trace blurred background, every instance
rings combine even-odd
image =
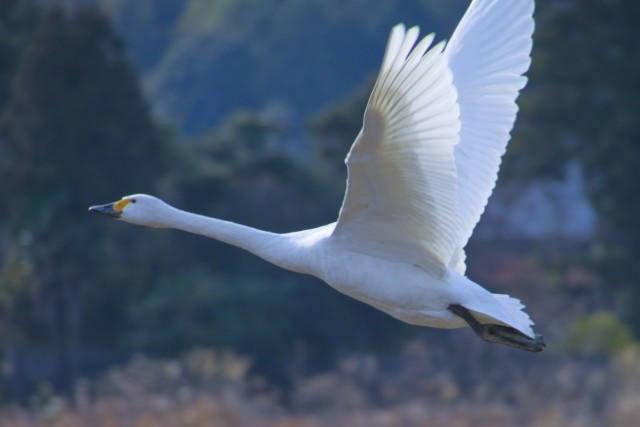
[[[339,294],[317,280],[281,270],[239,250],[197,236],[135,227],[87,214],[87,207],[139,192],[153,193],[181,208],[278,232],[314,227],[336,220],[345,185],[344,157],[360,127],[362,114],[391,27],[400,21],[448,39],[469,0],[1,0],[0,17],[0,426],[324,426],[635,426],[640,415],[640,261],[640,85],[639,2],[632,0],[538,0],[530,83],[519,98],[520,112],[496,190],[468,248],[468,275],[492,291],[521,298],[550,347],[537,355],[482,342],[470,329],[443,331],[409,326]]]

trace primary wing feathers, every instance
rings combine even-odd
[[[458,242],[458,228],[454,147],[458,141],[459,113],[452,78],[443,53],[443,44],[436,45],[425,54],[434,37],[429,35],[414,47],[419,31],[415,27],[405,32],[404,27],[400,25],[393,28],[387,47],[382,67],[366,109],[363,127],[347,157],[348,175],[347,190],[334,233],[335,237],[345,236],[344,243],[353,250],[388,259],[413,263],[430,271],[443,274]]]
[[[527,79],[522,75],[529,69],[534,25],[533,18],[534,0],[474,0],[456,29],[445,51],[458,93],[458,103],[460,107],[460,142],[455,148],[455,162],[458,175],[457,191],[460,227],[458,247],[448,265],[463,274],[465,269],[463,249],[481,216],[495,185],[502,156],[506,148],[518,109],[515,102],[520,90],[525,86]]]
[[[345,241],[352,249],[389,259],[402,260],[440,272],[450,267],[464,274],[464,248],[486,205],[497,179],[497,174],[518,109],[515,100],[527,81],[523,75],[529,67],[533,28],[533,0],[474,0],[456,30],[444,53],[440,44],[427,51],[434,38],[430,35],[414,47],[418,34],[417,27],[406,31],[400,24],[392,30],[378,78],[366,110],[363,128],[347,157],[348,177],[347,191],[334,234],[348,236]]]

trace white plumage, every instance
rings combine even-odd
[[[504,153],[517,112],[515,100],[527,81],[523,75],[529,67],[533,28],[534,0],[474,0],[447,45],[440,43],[432,47],[433,34],[416,43],[419,31],[417,27],[407,30],[400,24],[392,30],[379,74],[364,115],[364,124],[347,157],[348,177],[346,194],[336,223],[314,229],[280,235],[178,210],[151,196],[141,195],[128,196],[116,203],[90,208],[130,222],[148,226],[176,228],[214,238],[244,248],[269,261],[288,269],[317,276],[339,291],[371,305],[409,323],[433,327],[454,328],[469,324],[484,339],[538,352],[545,346],[543,340],[532,332],[531,321],[518,300],[504,295],[495,295],[465,277],[464,248],[485,207],[496,181],[501,157]]]

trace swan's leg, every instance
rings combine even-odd
[[[513,328],[507,326],[491,324],[483,324],[477,321],[469,311],[464,307],[458,304],[453,304],[448,307],[448,310],[465,320],[474,331],[478,335],[484,340],[489,342],[501,344],[533,352],[539,352],[543,350],[546,345],[541,335],[536,335],[533,339],[525,335]]]

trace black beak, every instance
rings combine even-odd
[[[114,209],[114,203],[111,203],[103,205],[91,206],[88,211],[99,213],[114,218],[120,218],[121,214],[121,213],[115,210]]]

